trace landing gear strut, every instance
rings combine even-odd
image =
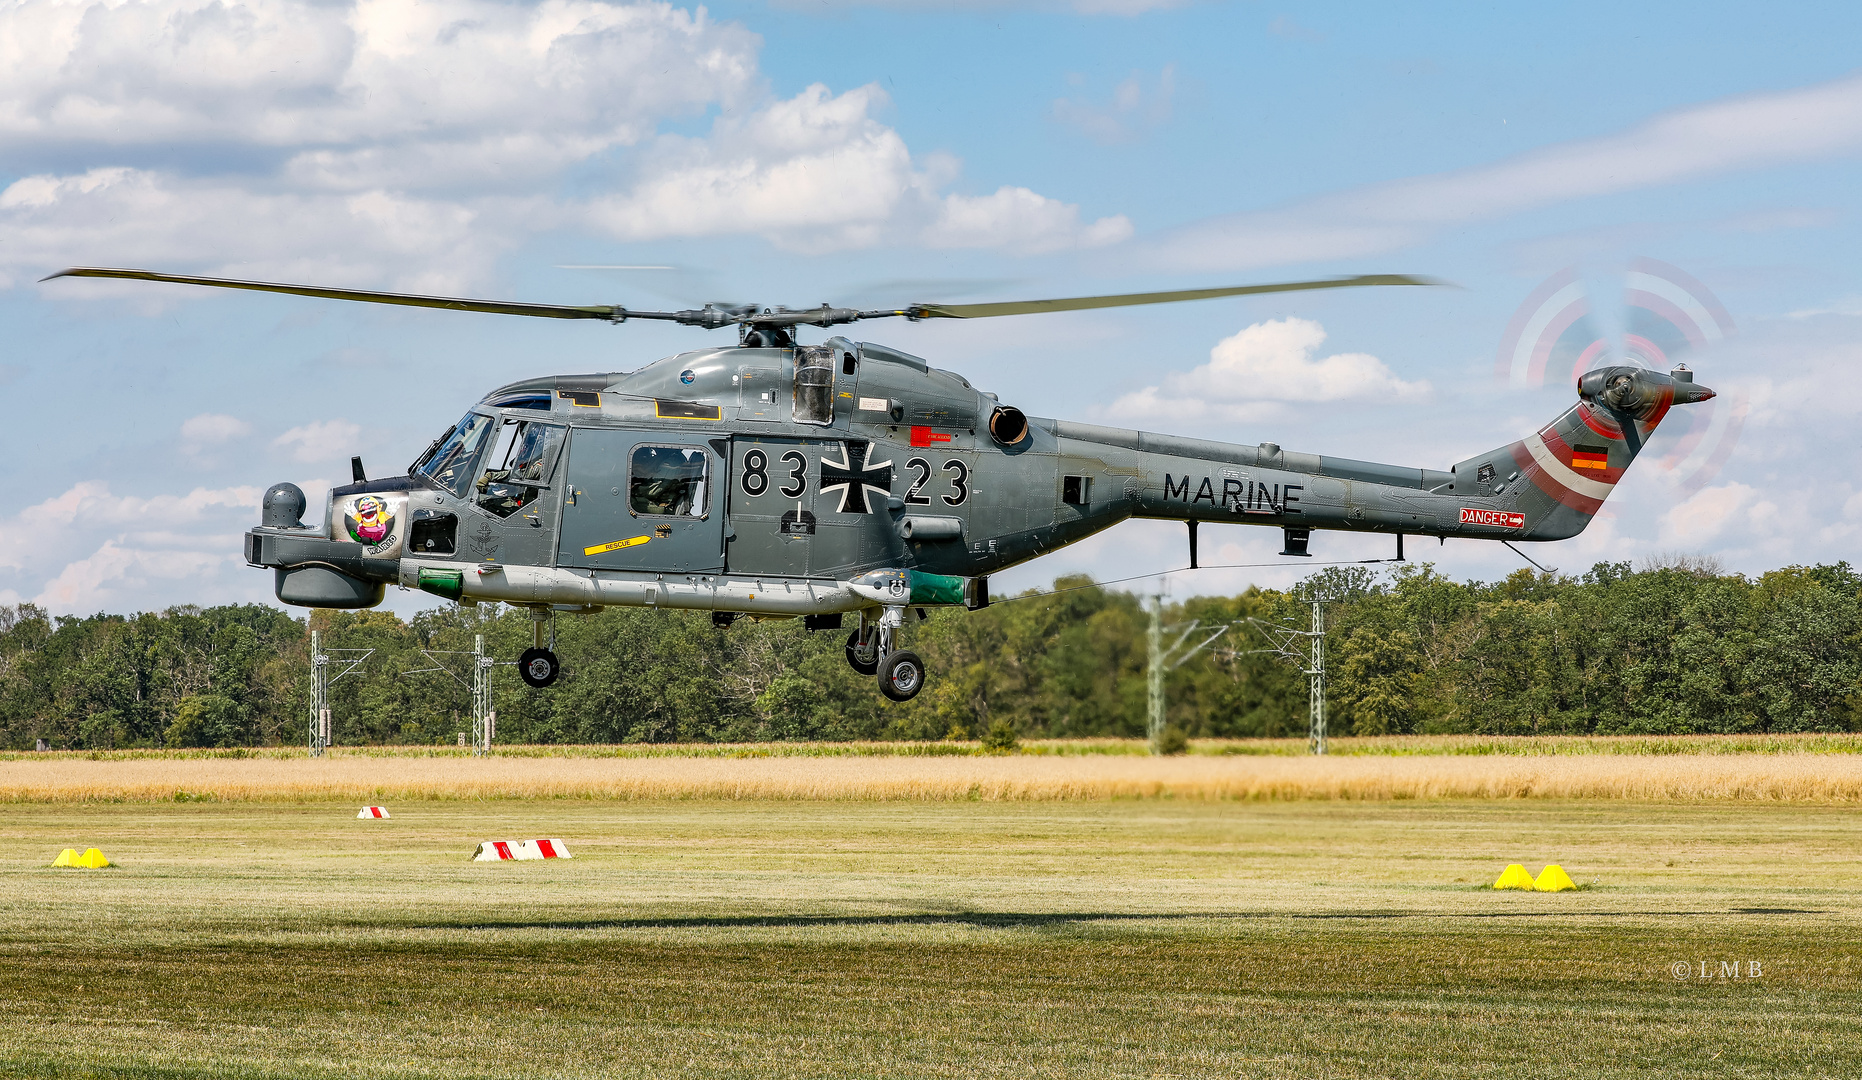
[[[861,675],[872,676],[877,673],[880,657],[877,630],[868,626],[863,619],[861,626],[849,635],[846,645],[846,656],[850,667]]]
[[[540,689],[552,685],[561,673],[560,663],[553,649],[555,640],[553,611],[547,608],[532,608],[534,646],[521,654],[517,665],[520,676],[527,685]],[[546,622],[548,627],[546,648],[545,629]]]
[[[925,669],[922,659],[914,652],[895,649],[896,632],[903,625],[905,607],[888,605],[884,608],[875,632],[869,627],[863,612],[860,630],[855,635],[864,641],[870,633],[876,641],[875,654],[877,662],[873,669],[863,669],[855,663],[856,670],[876,674],[882,694],[891,700],[901,702],[910,700],[918,694],[925,682]],[[849,661],[854,662],[854,641],[849,642]]]

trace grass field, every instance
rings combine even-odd
[[[1048,801],[542,800],[407,802],[387,821],[356,821],[349,803],[12,803],[0,819],[0,1075],[52,1077],[1169,1076],[1249,1077],[1862,1076],[1862,816],[1841,805],[1550,800],[1260,802],[1133,799]],[[574,861],[474,865],[465,861],[478,839],[562,836]],[[1585,888],[1565,894],[1498,893],[1484,888],[1507,862],[1561,862]],[[58,848],[94,844],[119,863],[107,871],[45,869]]]

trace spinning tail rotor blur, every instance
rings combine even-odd
[[[1737,331],[1731,315],[1707,286],[1681,269],[1650,258],[1633,258],[1622,271],[1620,299],[1597,303],[1578,266],[1567,267],[1544,280],[1513,313],[1496,355],[1495,380],[1512,389],[1532,389],[1559,382],[1572,386],[1586,371],[1613,364],[1631,364],[1662,372],[1692,363]],[[1672,418],[1657,447],[1661,456],[1653,463],[1685,500],[1713,481],[1735,449],[1750,403],[1748,391],[1735,386],[1722,396]]]

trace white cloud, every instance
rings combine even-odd
[[[190,418],[181,424],[181,434],[184,443],[194,447],[202,447],[216,445],[250,434],[252,428],[248,422],[225,414],[205,413]]]
[[[193,178],[142,169],[102,167],[71,176],[27,176],[0,193],[0,228],[9,238],[0,257],[0,287],[63,265],[198,265],[203,258],[230,275],[367,284],[383,281],[402,289],[451,291],[487,273],[493,256],[517,242],[509,228],[476,230],[474,209],[462,204],[372,192],[344,195],[266,191],[242,178]],[[59,295],[93,297],[125,289],[92,282],[80,292],[69,283],[59,284]],[[138,286],[134,295],[151,295],[152,286]]]
[[[297,462],[316,463],[355,455],[361,434],[360,426],[347,420],[336,419],[303,425],[289,429],[273,440],[274,446],[288,451]]]
[[[1862,149],[1862,76],[1851,76],[1803,89],[1725,99],[1664,114],[1616,134],[1552,145],[1482,166],[1379,183],[1278,208],[1203,220],[1149,244],[1150,261],[1174,269],[1231,269],[1354,257],[1389,251],[1421,241],[1437,229],[1493,219],[1547,205],[1652,187],[1741,169],[1777,166]]]
[[[1785,317],[1795,320],[1834,315],[1852,318],[1862,316],[1862,297],[1850,296],[1835,301],[1824,306],[1790,311]]]
[[[70,563],[43,586],[33,602],[53,612],[88,613],[120,608],[124,601],[168,583],[195,583],[223,568],[243,563],[236,538],[228,538],[225,552],[124,547],[113,541],[105,541],[91,556]]]
[[[0,137],[15,147],[47,142],[109,145],[228,144],[274,148],[291,156],[333,146],[344,150],[321,160],[367,162],[369,151],[405,139],[437,167],[483,170],[513,178],[587,156],[592,145],[626,145],[651,134],[658,119],[738,103],[756,90],[756,36],[737,24],[719,24],[664,3],[618,4],[563,0],[521,6],[474,0],[429,4],[400,0],[323,4],[289,0],[149,0],[136,3],[16,3],[0,16],[0,98]],[[375,186],[367,166],[333,169],[349,188]]]
[[[1078,14],[1130,17],[1156,10],[1165,10],[1187,6],[1192,0],[776,0],[777,6],[810,13],[860,7],[872,7],[904,10],[927,9],[937,14],[966,9],[983,12],[1012,8],[1071,11]]]
[[[244,565],[237,532],[256,520],[263,487],[245,486],[220,489],[196,488],[182,495],[117,496],[102,481],[88,480],[0,521],[0,565],[18,585],[4,591],[4,603],[27,597],[57,613],[87,613],[112,607],[145,606],[152,591],[196,600],[232,597],[241,586],[210,580],[217,570]],[[89,556],[68,562],[73,551],[91,551]]]
[[[83,161],[57,170],[19,166],[0,198],[0,288],[69,264],[147,265],[230,274],[457,293],[487,280],[494,260],[542,231],[596,227],[617,240],[752,233],[804,250],[869,245],[886,239],[1031,250],[1104,242],[1117,218],[1082,227],[1055,200],[1036,228],[993,234],[940,229],[957,166],[935,154],[917,162],[897,132],[877,118],[887,99],[875,85],[835,94],[817,84],[788,99],[770,99],[756,60],[761,39],[742,26],[664,4],[555,0],[521,6],[481,0],[426,5],[409,0],[255,0],[231,6],[215,0],[29,0],[0,7],[0,151],[13,161]],[[663,125],[717,111],[704,137],[661,135]],[[111,286],[59,284],[59,295],[98,297]]]
[[[870,243],[920,182],[909,152],[899,135],[870,116],[887,99],[876,87],[866,86],[835,96],[819,83],[795,96],[746,116],[721,118],[709,139],[660,139],[640,180],[631,191],[593,200],[592,219],[618,238],[638,240],[671,236],[758,232],[781,235],[812,231],[816,241],[836,246]]]
[[[1079,98],[1063,98],[1055,100],[1051,107],[1051,116],[1058,122],[1078,129],[1094,140],[1107,145],[1131,142],[1169,121],[1175,90],[1175,65],[1165,65],[1154,83],[1135,72],[1115,87],[1108,102],[1098,103]]]
[[[1026,188],[1005,186],[989,196],[971,197],[953,194],[944,197],[937,219],[924,232],[925,241],[932,247],[997,247],[1023,253],[1034,253],[1066,248],[1095,247],[1123,241],[1132,234],[1132,223],[1122,215],[1102,217],[1087,225],[1079,221],[1079,206],[1047,198]]]
[[[1211,361],[1186,373],[1171,374],[1162,383],[1121,397],[1107,413],[1187,422],[1199,419],[1252,419],[1275,412],[1281,403],[1321,403],[1354,400],[1416,400],[1430,394],[1428,382],[1402,382],[1376,357],[1362,353],[1341,353],[1314,360],[1313,355],[1328,336],[1319,323],[1297,317],[1254,324],[1218,343],[1211,351]]]
[[[1703,489],[1685,501],[1676,505],[1661,516],[1659,527],[1660,542],[1665,545],[1692,550],[1705,548],[1751,503],[1757,493],[1755,489],[1745,484],[1734,482]]]

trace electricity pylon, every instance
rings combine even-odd
[[[1184,650],[1185,643],[1202,627],[1201,620],[1192,620],[1179,634],[1168,648],[1163,647],[1162,596],[1153,594],[1147,639],[1148,649],[1147,683],[1148,697],[1148,736],[1151,753],[1158,754],[1165,725],[1164,673],[1177,667],[1214,642],[1229,629],[1231,624],[1221,624],[1214,632],[1194,646]]]
[[[355,672],[375,649],[322,649],[320,631],[312,630],[311,638],[310,705],[308,743],[309,756],[321,757],[332,742],[332,726],[327,694],[329,683]],[[344,667],[333,679],[328,674],[328,667],[333,662]]]
[[[1325,651],[1324,601],[1316,598],[1311,601],[1310,629],[1302,630],[1257,619],[1250,619],[1270,640],[1271,648],[1267,650],[1287,662],[1295,664],[1309,677],[1309,748],[1314,755],[1326,754]]]

